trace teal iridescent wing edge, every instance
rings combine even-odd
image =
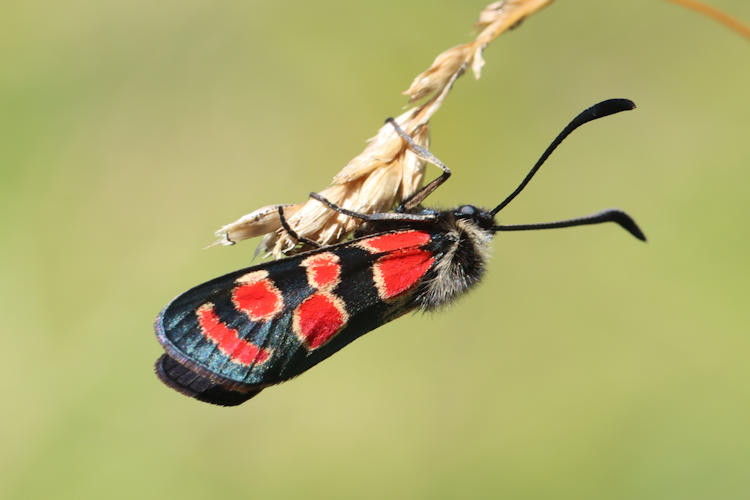
[[[178,296],[163,309],[156,322],[157,337],[167,353],[181,363],[222,385],[238,389],[246,389],[267,384],[271,376],[265,373],[269,365],[270,346],[279,344],[281,335],[291,319],[288,308],[284,310],[283,303],[300,302],[311,293],[306,285],[304,271],[299,270],[297,258],[263,264],[236,271],[197,286]],[[284,276],[289,288],[285,296],[268,279],[270,272]],[[246,304],[241,295],[244,290],[246,299],[253,300],[270,310],[262,310],[257,307],[244,311],[238,308]],[[247,275],[256,280],[241,282]],[[291,345],[292,350],[299,346]]]

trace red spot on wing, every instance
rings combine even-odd
[[[417,248],[411,248],[390,253],[379,258],[373,267],[374,280],[381,298],[385,300],[396,297],[408,291],[421,279],[430,268],[435,260],[431,252]]]
[[[258,346],[240,338],[237,331],[228,327],[220,321],[219,317],[215,312],[213,304],[207,303],[197,309],[196,313],[202,333],[209,340],[217,344],[218,348],[234,362],[245,365],[249,365],[253,363],[259,365],[263,363],[270,357],[271,351]]]
[[[348,319],[343,303],[333,295],[326,293],[320,292],[312,295],[299,305],[294,315],[293,326],[295,333],[309,350],[316,349],[331,340],[345,325]]]
[[[259,281],[241,284],[232,290],[232,301],[236,308],[248,316],[253,321],[266,321],[272,318],[281,311],[283,305],[283,301],[281,293],[273,284],[269,279],[261,279]]]
[[[310,256],[300,263],[307,268],[307,275],[309,284],[316,289],[320,289],[331,288],[338,284],[341,268],[338,256],[330,252],[327,252]]]
[[[424,245],[430,241],[430,237],[429,233],[421,231],[404,231],[398,232],[390,233],[363,240],[359,244],[373,253],[381,253],[401,249],[420,246]]]

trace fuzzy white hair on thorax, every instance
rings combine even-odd
[[[432,311],[440,309],[475,285],[481,278],[484,273],[486,264],[489,259],[491,249],[490,245],[493,238],[493,232],[480,228],[474,221],[467,219],[454,219],[448,223],[449,227],[446,232],[447,238],[454,242],[443,255],[438,259],[430,277],[422,285],[417,295],[417,299],[420,309],[427,311]]]

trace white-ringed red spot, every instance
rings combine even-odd
[[[392,299],[408,292],[424,276],[434,263],[435,259],[431,252],[418,248],[407,248],[393,251],[380,257],[373,265],[373,278],[379,295],[382,300]]]
[[[339,283],[341,271],[340,259],[337,255],[331,252],[324,252],[310,256],[303,260],[300,264],[306,268],[307,279],[310,286],[316,289],[322,289],[331,290]]]
[[[245,274],[235,281],[238,285],[232,291],[232,302],[236,309],[244,314],[252,321],[257,322],[268,321],[280,313],[283,308],[283,297],[280,291],[267,276],[267,271],[262,270]]]
[[[247,366],[253,364],[260,365],[270,358],[272,351],[258,346],[252,343],[240,338],[237,331],[226,326],[219,318],[214,309],[214,304],[209,302],[202,305],[196,311],[197,320],[203,336],[210,341],[216,344],[219,350],[224,354],[229,357],[232,362]]]
[[[343,301],[331,293],[318,291],[303,301],[294,312],[292,325],[294,333],[308,350],[314,350],[329,342],[347,323],[349,318]]]
[[[371,253],[382,253],[400,249],[410,248],[422,246],[426,244],[430,241],[430,236],[428,232],[414,230],[389,233],[365,239],[356,244]]]

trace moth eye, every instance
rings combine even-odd
[[[464,205],[459,208],[459,212],[463,215],[471,216],[476,214],[477,208],[471,205]]]

